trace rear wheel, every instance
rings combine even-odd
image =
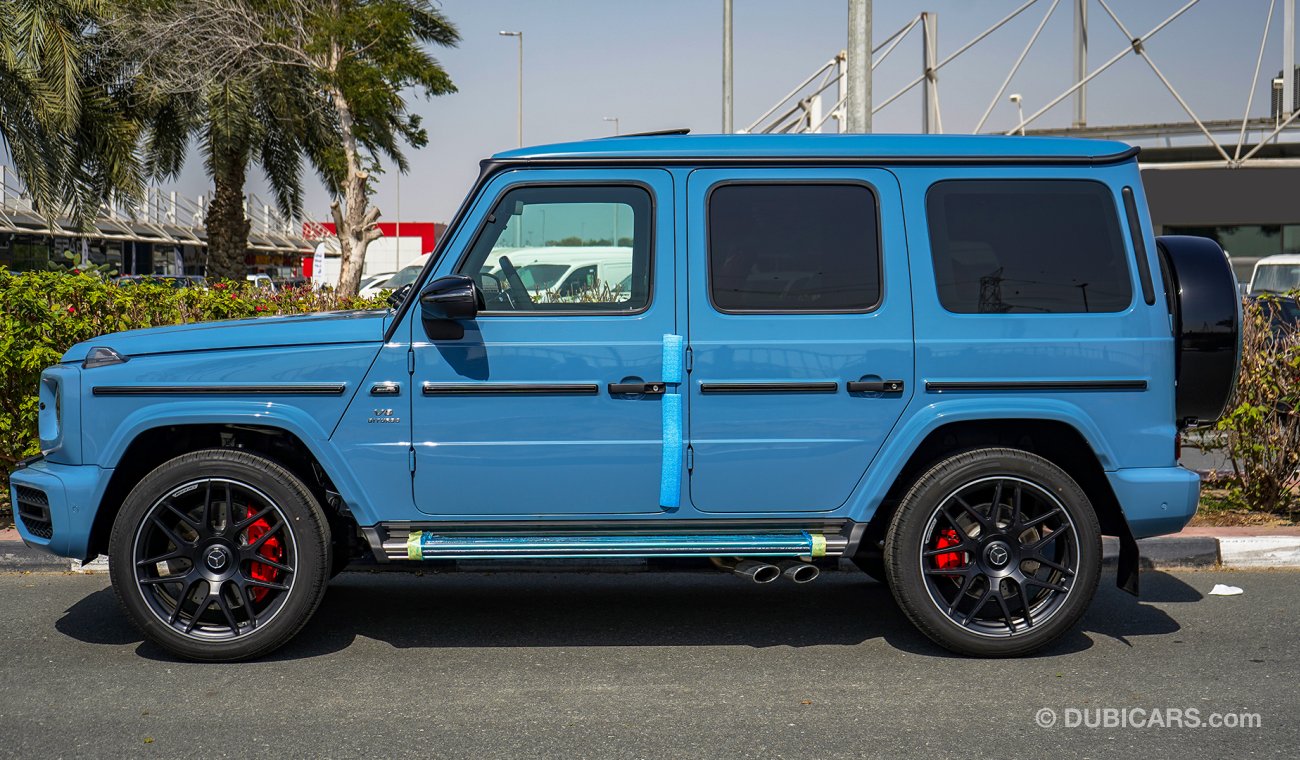
[[[1076,624],[1094,596],[1100,572],[1101,550],[1097,518],[1084,492],[1063,470],[1041,457],[1020,450],[987,448],[956,455],[931,468],[910,489],[895,514],[884,548],[890,586],[901,608],[921,631],[944,647],[960,653],[979,656],[1011,656],[1025,654],[1052,642]]]
[[[293,474],[272,461],[246,452],[222,449],[193,452],[167,462],[143,478],[126,499],[114,525],[109,545],[110,573],[116,594],[130,617],[149,639],[178,655],[196,660],[224,661],[257,657],[279,647],[303,627],[320,602],[332,566],[328,522],[310,491]]]

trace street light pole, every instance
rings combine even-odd
[[[606,122],[612,122],[614,125],[614,131],[616,137],[620,134],[620,122],[619,117],[608,117],[602,117],[602,120]]]
[[[872,0],[849,0],[848,11],[848,38],[846,67],[847,95],[845,107],[847,133],[872,133],[872,72],[871,68]]]
[[[402,171],[400,167],[395,167],[396,171],[396,221],[395,244],[395,272],[402,268],[401,260],[401,184],[400,180]]]
[[[723,69],[722,82],[723,96],[722,133],[727,134],[734,132],[733,115],[734,82],[733,33],[733,0],[723,0]]]
[[[517,124],[518,146],[523,148],[523,35],[523,31],[500,31],[499,36],[514,37],[518,39],[518,69]]]

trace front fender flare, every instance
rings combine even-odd
[[[361,525],[374,523],[374,513],[351,469],[330,443],[331,421],[328,429],[300,407],[274,402],[229,401],[199,404],[189,401],[154,404],[136,410],[123,419],[102,449],[101,466],[108,468],[116,467],[130,444],[144,432],[161,427],[214,424],[236,424],[281,429],[297,437],[326,471],[345,504]]]

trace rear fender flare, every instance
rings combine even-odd
[[[894,432],[871,464],[864,481],[849,507],[848,518],[863,524],[869,522],[910,459],[927,436],[940,427],[951,423],[1014,419],[1058,421],[1067,424],[1079,432],[1097,457],[1103,471],[1117,468],[1117,459],[1097,424],[1077,405],[1060,400],[1019,396],[1002,396],[992,398],[985,397],[934,401],[906,411],[904,424]]]

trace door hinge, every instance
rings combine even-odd
[[[686,468],[688,472],[693,471],[694,465],[694,459],[693,448],[687,445],[686,452]]]
[[[413,349],[408,349],[407,360],[408,358],[407,365],[409,374],[413,375],[415,371],[415,357]]]
[[[684,363],[684,368],[687,373],[691,372],[693,365],[693,350],[688,346],[685,350]]]
[[[416,469],[416,450],[412,446],[408,452],[408,459],[409,469],[411,473],[415,473]]]

